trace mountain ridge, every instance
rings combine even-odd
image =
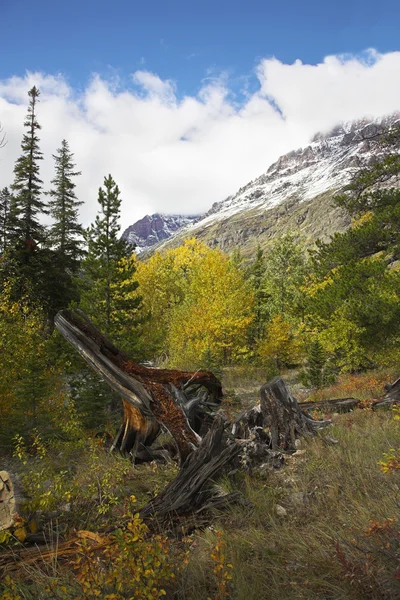
[[[190,216],[156,213],[152,215],[147,215],[130,226],[123,232],[122,237],[134,246],[137,253],[143,252],[157,244],[166,240],[173,236],[175,232],[189,224],[194,220],[199,218],[199,216]]]
[[[400,123],[400,112],[379,119],[363,119],[338,125],[328,132],[315,134],[308,146],[290,152],[282,156],[261,175],[241,188],[233,195],[213,204],[209,211],[177,228],[168,239],[161,240],[147,250],[152,251],[181,244],[184,238],[194,236],[213,247],[219,246],[225,251],[230,252],[239,247],[245,256],[253,252],[256,245],[267,246],[275,236],[291,231],[311,242],[318,238],[326,240],[336,231],[344,231],[350,224],[350,217],[332,202],[333,195],[350,181],[359,168],[373,165],[379,153],[379,148],[376,142],[389,127]]]

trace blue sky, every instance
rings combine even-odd
[[[73,87],[83,87],[93,72],[109,77],[117,72],[127,84],[130,73],[140,68],[155,72],[163,79],[172,79],[178,82],[180,95],[196,93],[205,77],[227,72],[234,87],[235,79],[249,76],[259,59],[274,56],[288,64],[298,59],[314,65],[328,55],[348,53],[357,54],[372,46],[381,53],[399,49],[400,2],[396,0],[302,0],[271,1],[251,0],[152,0],[145,2],[134,0],[0,0],[2,59],[0,63],[0,78],[24,74],[25,70],[45,72],[49,74],[63,73]]]
[[[122,224],[124,228],[143,216],[154,212],[200,214],[267,170],[280,155],[308,144],[315,132],[328,130],[340,122],[367,117],[376,118],[400,110],[400,0],[310,0],[282,1],[172,0],[140,2],[133,0],[0,0],[0,120],[9,141],[0,154],[0,188],[13,182],[13,167],[19,155],[29,90],[34,84],[41,90],[38,118],[41,125],[41,147],[45,158],[40,168],[46,190],[53,175],[53,156],[63,138],[68,140],[82,175],[77,182],[83,223],[88,226],[97,212],[97,193],[105,175],[111,173],[122,191]]]

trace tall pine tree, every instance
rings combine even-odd
[[[76,185],[73,179],[82,173],[75,170],[75,165],[73,161],[73,155],[70,151],[68,143],[65,139],[61,141],[61,146],[53,157],[55,161],[55,177],[51,182],[53,186],[48,195],[52,198],[49,202],[49,210],[54,222],[50,230],[49,241],[53,249],[57,251],[63,259],[66,268],[73,272],[77,270],[82,253],[83,237],[83,228],[78,222],[78,207],[84,203],[78,200],[75,191]]]
[[[84,272],[82,296],[82,306],[106,332],[117,340],[124,328],[122,323],[132,319],[140,303],[135,291],[137,284],[133,279],[135,271],[135,265],[131,258],[133,248],[127,241],[119,237],[119,224],[121,201],[119,188],[110,175],[104,178],[104,188],[99,188],[98,201],[100,208],[94,224],[90,227],[87,233],[88,245],[88,253],[84,263]]]
[[[45,233],[44,225],[39,222],[40,215],[47,213],[45,204],[41,199],[43,183],[39,176],[39,161],[44,158],[39,148],[39,142],[38,131],[42,128],[37,120],[36,109],[40,94],[35,85],[28,93],[30,100],[26,119],[24,125],[27,129],[21,144],[22,153],[16,162],[14,170],[15,179],[12,188],[15,198],[16,205],[15,224],[15,232],[18,237],[18,242],[23,242],[25,247],[25,261],[29,262],[29,257],[35,245],[44,241]]]
[[[0,191],[0,253],[4,254],[6,251],[9,243],[10,233],[10,213],[12,197],[9,189],[6,187]]]
[[[14,173],[14,182],[11,188],[13,195],[10,201],[10,209],[8,219],[7,259],[2,263],[1,278],[11,284],[11,298],[15,300],[23,298],[32,303],[44,305],[45,291],[42,283],[46,273],[42,259],[42,250],[45,240],[45,227],[40,221],[40,217],[47,212],[45,204],[42,199],[42,181],[39,176],[39,166],[42,155],[39,146],[38,132],[41,128],[37,119],[36,110],[40,91],[34,86],[28,93],[29,97],[29,105],[24,125],[27,130],[23,137],[21,145],[22,153],[15,164]]]
[[[82,264],[82,272],[79,278],[81,299],[80,306],[97,325],[110,336],[112,340],[133,356],[137,355],[137,342],[136,328],[138,316],[137,312],[140,302],[136,290],[138,285],[134,278],[136,267],[132,257],[133,247],[119,237],[119,224],[121,201],[119,188],[110,175],[104,179],[104,187],[99,189],[98,199],[99,211],[94,224],[87,230],[88,252]],[[119,399],[92,373],[85,369],[74,383],[74,394],[81,409],[86,413],[85,424],[91,427],[101,425],[109,408],[113,411],[119,407]]]
[[[81,174],[75,170],[73,155],[69,149],[67,141],[63,139],[61,146],[53,157],[55,161],[55,177],[51,182],[53,187],[47,194],[51,199],[49,203],[49,211],[54,221],[51,227],[44,246],[40,251],[40,257],[43,273],[41,289],[44,303],[51,328],[55,315],[59,310],[68,306],[71,301],[79,302],[79,295],[76,282],[73,276],[77,273],[83,253],[83,230],[78,221],[78,207],[82,204],[76,197],[73,178]]]

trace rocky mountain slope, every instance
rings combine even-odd
[[[374,121],[366,119],[340,125],[327,134],[317,134],[306,148],[293,151],[279,158],[263,175],[239,189],[237,193],[214,205],[204,216],[192,221],[173,235],[168,241],[157,244],[156,248],[169,247],[179,245],[185,237],[195,236],[213,247],[218,246],[228,252],[240,247],[244,256],[251,255],[258,244],[266,248],[273,238],[288,231],[295,232],[310,243],[316,239],[327,239],[336,231],[344,231],[350,224],[349,216],[331,202],[333,195],[347,183],[359,168],[373,164],[378,152],[376,141],[387,127],[400,121],[400,113]]]
[[[132,244],[136,246],[136,252],[140,253],[152,247],[160,242],[167,240],[172,236],[180,229],[192,223],[192,222],[199,217],[195,216],[169,215],[156,214],[148,215],[127,228],[121,236]]]

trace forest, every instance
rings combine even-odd
[[[97,217],[87,229],[79,221],[79,209],[85,200],[75,192],[80,173],[69,140],[63,139],[53,158],[55,174],[47,191],[40,177],[40,91],[31,88],[25,129],[11,187],[0,190],[0,469],[12,474],[23,498],[22,509],[8,529],[0,532],[0,571],[5,570],[0,599],[41,598],[216,598],[400,598],[398,498],[400,458],[398,439],[400,418],[395,402],[386,410],[374,410],[373,402],[385,396],[384,386],[400,376],[400,130],[396,126],[374,139],[376,159],[335,196],[334,201],[351,216],[351,228],[326,242],[305,240],[293,232],[276,239],[245,261],[238,249],[230,256],[191,237],[180,246],[143,258],[120,236],[121,192],[111,173],[99,181]],[[206,516],[200,503],[197,522],[194,514],[153,525],[146,520],[148,510],[178,476],[184,459],[178,441],[161,422],[159,455],[148,462],[127,451],[109,453],[120,428],[124,404],[116,391],[82,358],[58,326],[59,315],[86,315],[90,324],[151,377],[153,368],[190,373],[182,390],[200,373],[207,372],[223,384],[223,398],[202,401],[210,421],[204,440],[217,436],[219,415],[246,428],[249,440],[256,430],[254,410],[259,388],[268,382],[287,382],[299,401],[290,423],[300,438],[275,447],[271,441],[266,464],[243,459],[210,476],[220,495],[206,498],[213,516]],[[324,400],[351,397],[360,403],[350,414],[326,408]],[[272,384],[261,397],[261,410],[277,396]],[[44,540],[40,564],[28,552]],[[298,410],[304,400],[317,403],[312,413]],[[222,445],[227,464],[233,458],[233,445]],[[211,458],[206,453],[196,467],[196,475]],[[50,550],[55,543],[64,549],[59,556]],[[228,508],[220,501],[225,495],[234,501]],[[42,223],[48,215],[52,225]]]

